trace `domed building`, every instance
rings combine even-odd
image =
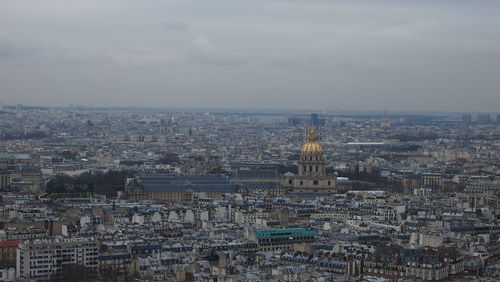
[[[298,175],[285,175],[284,184],[293,192],[336,192],[336,185],[337,175],[327,175],[322,145],[318,142],[314,129],[310,129],[307,141],[302,147],[299,161],[298,162]]]

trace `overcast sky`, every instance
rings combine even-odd
[[[379,0],[356,1],[352,0],[175,0],[49,0],[43,1],[21,0],[0,0],[0,103],[13,104],[70,106],[70,103],[97,106],[137,106],[160,107],[309,109],[334,110],[500,111],[500,1],[496,0]]]

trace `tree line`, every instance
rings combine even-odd
[[[117,191],[124,190],[125,182],[126,178],[133,177],[137,172],[127,170],[125,171],[91,172],[87,172],[77,176],[57,175],[47,183],[46,188],[47,193],[73,193],[77,194],[87,192],[107,195],[110,196],[115,196]]]

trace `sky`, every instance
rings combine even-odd
[[[499,112],[500,101],[500,0],[186,0],[0,0],[0,103],[48,106],[67,106],[71,105],[176,108],[207,108],[353,110]]]

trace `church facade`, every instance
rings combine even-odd
[[[287,174],[283,179],[283,184],[288,187],[289,190],[293,192],[336,192],[336,185],[337,175],[327,175],[326,171],[324,155],[323,154],[323,149],[320,143],[318,141],[314,129],[310,129],[307,141],[302,147],[299,161],[298,162],[298,175],[293,175]]]

